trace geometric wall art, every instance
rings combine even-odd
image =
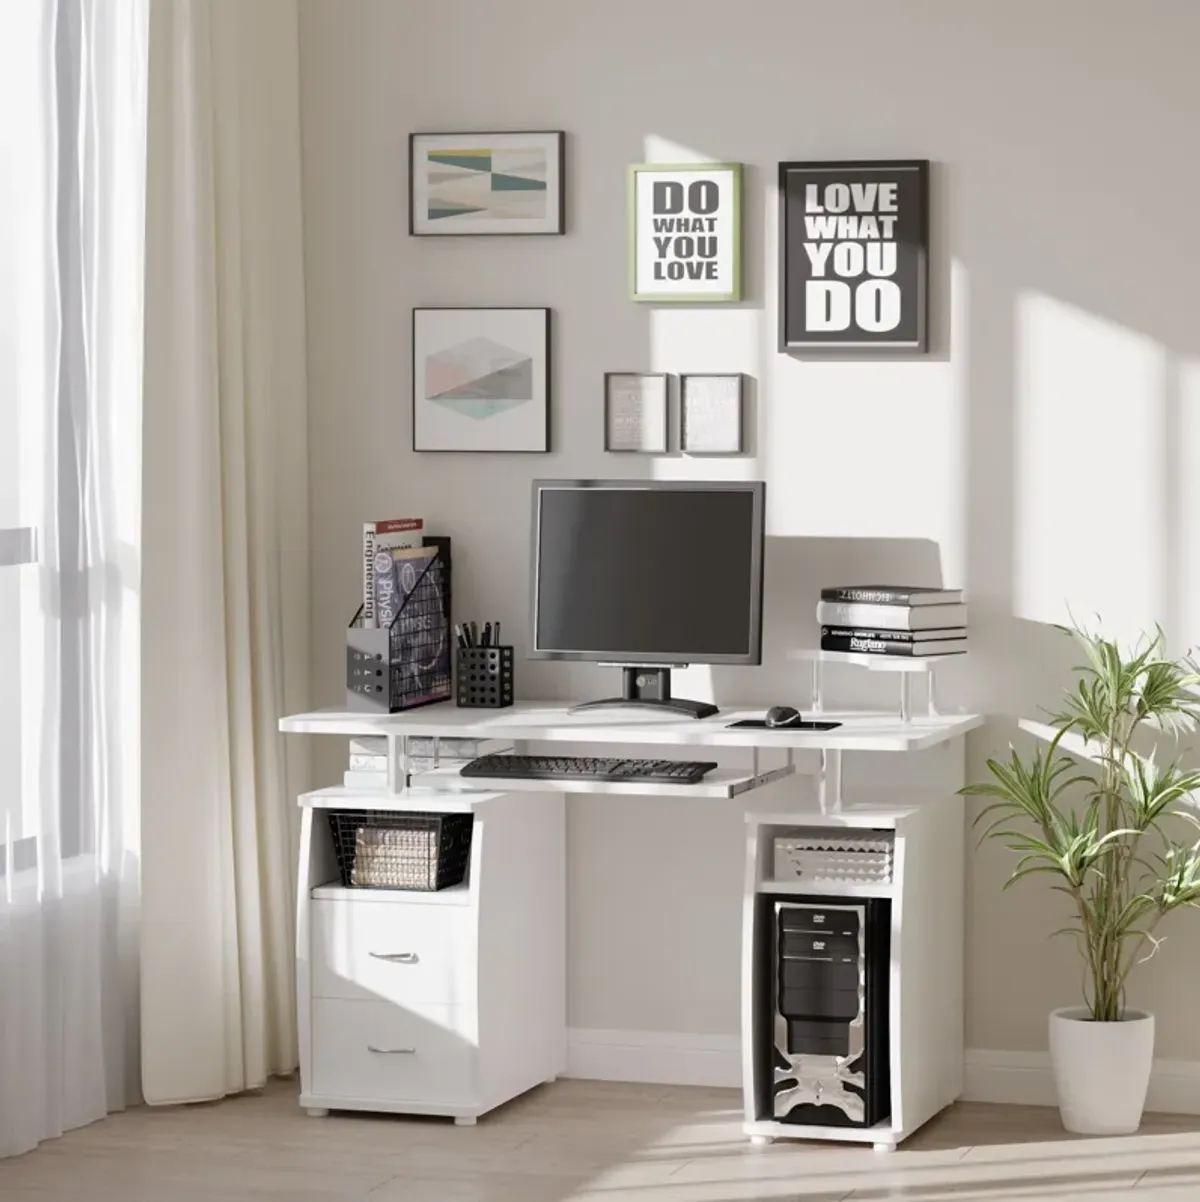
[[[545,452],[549,450],[549,308],[416,308],[413,312],[413,451],[472,451]]]
[[[564,227],[563,155],[565,135],[560,131],[520,133],[410,134],[410,233],[417,235],[562,234]]]

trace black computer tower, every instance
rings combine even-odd
[[[759,1062],[769,1057],[773,1070],[763,1102],[763,1117],[789,1123],[831,1126],[872,1126],[890,1117],[889,975],[891,903],[885,899],[846,900],[812,897],[762,899],[772,907],[770,970],[772,988],[760,992],[770,1006],[769,1021],[759,1025],[773,1043]]]

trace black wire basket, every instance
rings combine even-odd
[[[330,811],[330,828],[343,887],[425,891],[437,891],[461,884],[467,875],[474,816],[461,813],[438,814],[360,810]]]

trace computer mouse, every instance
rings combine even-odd
[[[800,724],[803,720],[802,714],[793,707],[782,705],[770,708],[765,717],[765,725],[769,728],[784,728]]]

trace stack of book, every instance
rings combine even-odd
[[[350,739],[348,768],[343,777],[343,786],[349,788],[387,788],[387,759],[388,753],[386,736],[367,736]]]
[[[960,654],[967,651],[967,608],[961,590],[883,585],[833,587],[822,589],[817,615],[821,630],[821,650],[898,656],[927,657]]]

